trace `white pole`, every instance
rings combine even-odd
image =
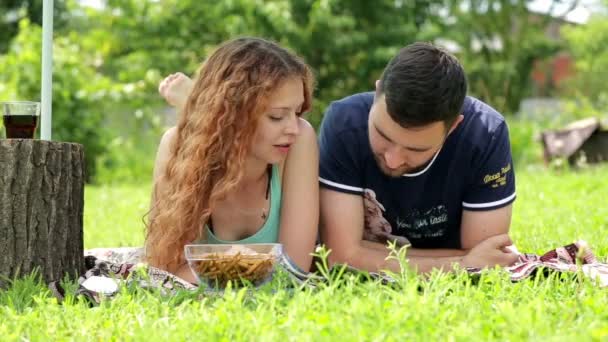
[[[53,52],[52,48],[53,36],[53,0],[43,0],[42,42],[42,56],[41,111],[41,139],[46,140],[51,140],[52,105],[52,73],[53,67],[52,62]]]

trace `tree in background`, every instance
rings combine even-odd
[[[2,0],[0,3],[0,54],[6,53],[9,43],[13,37],[17,35],[19,28],[19,22],[23,19],[28,19],[32,22],[40,26],[42,23],[42,0]],[[66,0],[54,0],[55,9],[53,18],[55,27],[59,28],[64,26],[67,20],[66,5]]]
[[[570,6],[561,14],[564,16],[577,6],[578,1],[553,0],[547,14],[532,13],[528,8],[528,0],[456,0],[451,3],[450,10],[445,17],[447,24],[444,31],[445,37],[455,42],[459,48],[457,54],[463,63],[468,76],[471,93],[507,114],[516,112],[522,99],[531,94],[531,75],[535,62],[543,60],[554,55],[563,47],[561,42],[551,38],[546,31],[549,24],[554,20],[555,6],[565,2]]]
[[[506,114],[514,112],[522,98],[530,93],[530,74],[535,60],[551,54],[560,46],[544,35],[547,18],[530,16],[523,0],[424,0],[412,1],[390,0],[241,0],[219,1],[181,0],[105,0],[101,8],[84,7],[78,0],[55,0],[59,25],[55,26],[55,52],[53,102],[54,138],[84,143],[91,177],[100,176],[102,180],[116,179],[136,181],[149,180],[155,150],[166,122],[161,114],[166,108],[157,94],[157,85],[163,76],[176,71],[193,74],[204,59],[220,42],[242,35],[254,35],[272,39],[302,55],[315,70],[317,78],[315,106],[309,120],[316,126],[329,102],[356,92],[372,90],[386,63],[404,45],[416,41],[453,42],[469,76],[471,94],[478,96]],[[1,37],[13,37],[10,46],[5,38],[0,41],[0,98],[38,99],[40,82],[40,25],[34,20],[22,19],[16,36],[0,30]],[[36,3],[39,18],[41,0],[19,1],[2,1],[1,9],[22,9]],[[8,23],[5,15],[0,20],[0,25]],[[2,42],[6,52],[2,55]]]
[[[90,38],[80,43],[88,50],[97,51],[97,71],[118,84],[129,84],[133,90],[129,96],[122,99],[108,115],[122,115],[115,125],[109,124],[113,132],[123,130],[123,134],[117,136],[108,143],[111,152],[97,158],[102,170],[107,169],[137,170],[150,167],[159,136],[158,129],[161,104],[156,89],[161,77],[171,72],[182,71],[192,74],[208,53],[223,41],[241,35],[256,35],[275,40],[301,54],[315,69],[318,81],[314,111],[309,118],[315,126],[319,123],[324,109],[329,102],[355,92],[371,90],[385,65],[398,49],[407,43],[427,38],[422,34],[432,28],[432,1],[418,1],[414,6],[386,0],[371,3],[367,1],[272,0],[263,2],[246,0],[223,1],[202,3],[194,0],[167,0],[160,2],[132,0],[109,0],[102,9],[83,8],[83,15],[70,20],[70,29],[85,33]],[[131,158],[125,151],[136,149],[138,156]],[[155,143],[143,144],[136,142],[149,141],[152,135]],[[147,158],[145,163],[140,162],[142,156]]]
[[[315,128],[321,120],[323,111],[330,102],[354,93],[373,90],[375,80],[379,79],[384,67],[400,48],[409,43],[419,40],[429,40],[439,33],[437,12],[441,1],[405,1],[383,0],[372,1],[360,0],[273,0],[251,10],[255,15],[251,16],[247,25],[254,33],[276,40],[303,56],[316,72],[317,84],[315,107],[310,118]]]
[[[600,108],[605,112],[608,105],[608,89],[605,82],[608,78],[608,14],[604,13],[592,16],[588,22],[584,25],[572,27],[567,27],[562,30],[563,35],[567,43],[568,50],[575,62],[575,70],[574,75],[570,82],[566,82],[564,91],[569,95],[581,99],[588,99],[591,105],[596,108]],[[606,7],[608,7],[608,1],[605,1]]]
[[[111,99],[120,97],[120,89],[108,78],[97,72],[95,65],[95,51],[86,51],[80,43],[88,39],[78,34],[73,34],[56,37],[54,44],[53,103],[53,140],[78,142],[84,145],[88,180],[96,174],[95,160],[106,151],[105,144],[107,133],[103,124],[104,118],[104,110]],[[18,36],[14,37],[8,48],[8,53],[0,57],[0,99],[40,100],[41,58],[41,28],[26,19],[20,21]]]
[[[312,119],[315,124],[319,122],[324,107],[331,101],[355,92],[372,90],[375,81],[388,61],[403,45],[418,40],[428,40],[438,33],[436,12],[441,1],[402,2],[391,0],[380,0],[372,2],[361,0],[275,0],[262,1],[240,0],[201,3],[194,0],[167,0],[160,2],[129,0],[109,0],[103,9],[88,11],[86,24],[80,23],[82,31],[103,35],[109,48],[103,67],[103,72],[117,76],[119,82],[134,82],[152,71],[157,76],[180,70],[192,73],[209,52],[222,41],[241,35],[257,35],[278,41],[303,56],[317,73],[317,100]],[[150,95],[156,97],[155,84],[149,84]]]
[[[331,101],[352,93],[372,89],[384,66],[400,47],[418,40],[455,42],[459,49],[457,53],[469,75],[471,93],[486,101],[504,113],[513,113],[518,109],[520,101],[531,93],[531,75],[535,62],[551,56],[561,49],[560,42],[551,39],[545,32],[548,24],[555,18],[548,15],[532,14],[528,9],[526,0],[439,0],[409,1],[380,0],[371,2],[364,0],[270,0],[264,1],[238,0],[203,3],[192,0],[167,0],[156,2],[129,0],[108,0],[106,8],[91,13],[88,22],[104,32],[112,32],[115,44],[104,70],[120,72],[123,81],[136,78],[152,70],[164,74],[177,70],[193,71],[209,51],[221,41],[240,35],[257,35],[276,40],[304,56],[317,72],[317,104],[311,118],[314,125],[320,121],[322,110]],[[577,5],[577,1],[568,1],[571,10]],[[567,0],[552,0],[554,6]]]

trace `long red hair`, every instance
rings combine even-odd
[[[304,99],[303,112],[310,109],[312,100],[313,76],[309,67],[297,56],[274,43],[260,38],[239,38],[222,44],[203,64],[199,71],[192,91],[178,120],[176,136],[166,168],[161,176],[162,192],[155,183],[154,198],[148,220],[145,245],[148,262],[152,265],[174,272],[185,262],[183,248],[185,244],[206,239],[203,227],[207,223],[216,202],[234,190],[244,175],[244,164],[255,134],[259,118],[268,108],[270,95],[287,79],[300,78],[304,86]]]

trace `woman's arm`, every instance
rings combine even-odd
[[[198,280],[195,275],[192,271],[188,264],[184,264],[175,272],[175,276],[176,276],[193,284],[198,284]]]
[[[171,149],[174,143],[177,131],[176,127],[172,127],[166,131],[161,139],[157,152],[153,172],[153,186],[151,198],[149,218],[152,219],[154,215],[154,206],[156,194],[161,193],[164,189],[164,185],[163,176],[165,172],[169,158],[170,158]]]
[[[307,121],[300,119],[299,124],[300,134],[288,154],[282,173],[282,201],[279,240],[283,245],[286,253],[302,270],[306,271],[310,269],[312,258],[311,253],[313,252],[318,232],[319,208],[319,196],[318,173],[319,155],[316,134],[313,128]]]

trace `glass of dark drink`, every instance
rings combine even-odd
[[[40,115],[40,102],[20,101],[11,101],[9,102],[0,102],[3,113],[3,126],[4,124],[7,139],[32,139],[34,138]]]

